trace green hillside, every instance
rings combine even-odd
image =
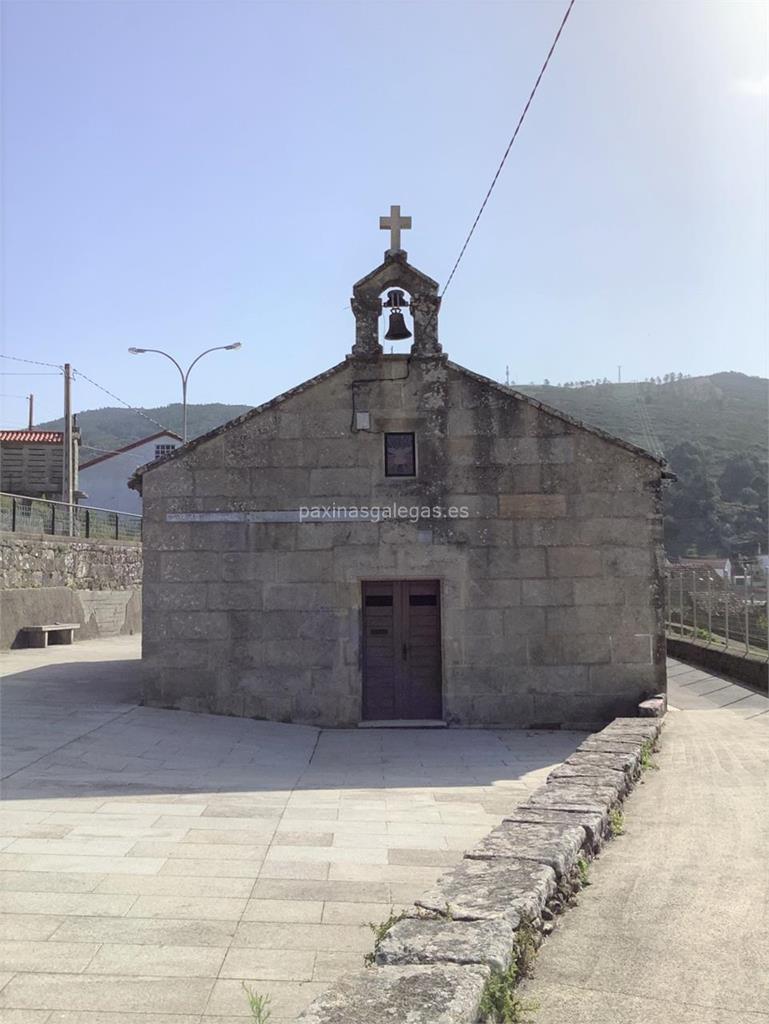
[[[768,380],[726,371],[709,376],[675,379],[660,383],[586,383],[570,386],[510,384],[519,390],[592,425],[665,455],[679,479],[666,490],[666,544],[669,554],[752,554],[767,541],[767,438],[769,430]],[[98,449],[112,450],[166,427],[181,433],[181,406],[177,404],[142,411],[148,419],[129,409],[107,408],[78,412],[78,422],[83,438],[82,460],[93,457]],[[190,436],[197,436],[247,411],[247,406],[216,403],[188,407]],[[61,429],[60,420],[38,425],[50,429]]]
[[[665,496],[665,542],[668,555],[745,555],[766,551],[769,519],[767,513],[767,439],[769,431],[768,380],[730,371],[703,377],[676,379],[661,383],[596,384],[576,387],[518,386],[520,390],[574,416],[665,456],[679,479],[667,485]]]
[[[768,381],[762,378],[726,372],[703,377],[691,377],[660,384],[642,383],[606,383],[581,387],[567,387],[515,385],[518,389],[579,419],[647,448],[654,448],[657,443],[666,457],[679,442],[688,441],[701,445],[708,453],[715,469],[720,471],[725,463],[737,454],[750,455],[766,461],[769,424]]]
[[[156,408],[143,408],[139,412],[116,406],[78,412],[77,421],[82,437],[81,462],[94,457],[98,453],[93,449],[114,450],[165,428],[182,435],[182,406],[178,403]],[[248,410],[249,406],[213,403],[188,406],[188,423],[190,437],[199,436]],[[63,420],[59,419],[38,425],[42,429],[62,430]]]

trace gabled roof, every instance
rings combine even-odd
[[[402,250],[397,252],[386,252],[384,262],[367,274],[353,285],[354,294],[372,287],[379,291],[382,287],[386,287],[388,279],[392,284],[399,283],[407,290],[418,290],[420,286],[430,292],[437,292],[439,286],[438,282],[434,280],[408,262],[407,253]]]
[[[64,440],[64,436],[63,432],[57,431],[40,431],[25,429],[27,430],[4,430],[0,431],[0,442],[13,443],[56,444],[63,444]]]
[[[350,361],[346,359],[331,368],[237,417],[190,441],[168,454],[138,468],[128,482],[129,487],[138,489],[144,473],[182,457],[199,446],[249,421],[253,418],[333,376],[348,366]],[[567,414],[525,394],[447,360],[447,365],[453,370],[510,397],[514,398],[558,419],[623,449],[638,457],[642,457],[656,463],[663,469],[667,466],[666,460],[633,443],[617,437],[599,428],[588,425]],[[384,361],[391,359],[402,360],[403,356],[384,356],[379,357]]]
[[[122,447],[106,453],[103,453],[85,462],[81,462],[79,468],[81,470],[92,467],[94,465],[124,453],[148,443],[155,441],[161,438],[171,438],[179,442],[183,441],[181,436],[170,430],[164,430],[140,439]]]
[[[128,482],[129,487],[138,489],[141,478],[145,472],[178,458],[202,444],[248,421],[252,418],[292,397],[333,376],[348,365],[348,360],[346,359],[331,368],[235,418],[188,442],[167,455],[147,463],[137,469]]]
[[[545,413],[561,420],[617,446],[621,447],[637,456],[644,457],[665,467],[668,461],[662,456],[657,455],[633,443],[618,437],[600,428],[589,425],[568,414],[515,389],[449,361],[448,365],[467,376],[496,390],[521,400]]]

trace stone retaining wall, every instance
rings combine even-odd
[[[769,690],[769,665],[766,659],[742,654],[737,654],[720,648],[712,647],[698,641],[667,637],[667,653],[671,657],[747,684],[766,694]]]
[[[81,627],[75,635],[79,639],[139,632],[141,627],[142,548],[140,544],[53,536],[0,534],[0,649],[22,645],[24,626],[62,622],[78,623]]]
[[[661,718],[616,718],[608,727],[585,740],[574,754],[552,772],[547,781],[464,856],[463,862],[444,875],[376,945],[373,966],[338,981],[298,1018],[304,1024],[378,1024],[385,1021],[407,1021],[411,1024],[474,1024],[478,1021],[483,993],[492,972],[503,972],[516,960],[523,943],[537,943],[552,927],[553,916],[572,900],[581,886],[581,870],[612,834],[614,814],[636,782],[662,726]]]
[[[0,583],[3,589],[31,589],[51,587],[66,587],[79,590],[123,590],[140,588],[142,581],[142,544],[105,540],[89,540],[59,536],[0,534]]]

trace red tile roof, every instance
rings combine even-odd
[[[14,431],[10,430],[0,430],[0,442],[11,442],[15,443],[26,442],[40,444],[63,444],[64,432],[52,431],[18,430]]]

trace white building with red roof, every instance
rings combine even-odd
[[[80,464],[80,488],[87,494],[86,502],[89,506],[137,514],[142,513],[142,500],[140,494],[128,488],[128,481],[139,467],[174,451],[183,441],[177,433],[165,430],[140,439],[113,451],[101,452]]]

